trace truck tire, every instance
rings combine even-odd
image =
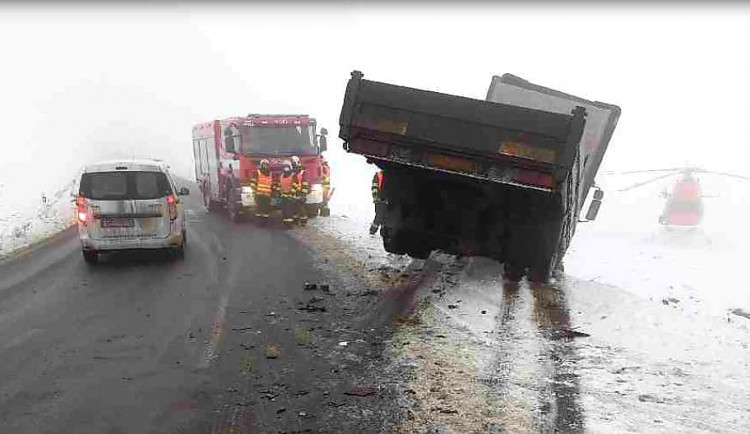
[[[420,259],[427,259],[430,255],[432,251],[428,244],[424,242],[424,238],[419,234],[412,231],[407,231],[404,235],[407,240],[407,255],[413,258]]]
[[[419,259],[423,260],[429,258],[432,250],[421,245],[416,247],[411,248],[407,251],[407,255],[415,259]]]
[[[512,282],[516,282],[520,281],[523,277],[524,273],[524,267],[515,262],[505,262],[503,265],[504,269],[503,272],[503,276],[506,281]]]
[[[402,255],[407,253],[406,244],[406,239],[403,231],[399,231],[391,227],[383,225],[380,231],[384,248],[387,252],[395,254]]]

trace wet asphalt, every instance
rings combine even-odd
[[[382,329],[369,327],[361,310],[367,298],[346,295],[316,267],[315,252],[280,228],[229,222],[225,215],[206,211],[195,197],[188,197],[188,244],[184,261],[161,254],[145,252],[110,255],[93,267],[83,262],[76,230],[70,230],[48,243],[0,265],[0,433],[192,433],[347,432],[356,425],[370,427],[366,432],[387,432],[392,416],[387,392],[374,392],[370,377],[377,371]],[[328,291],[305,291],[305,282],[333,285]]]
[[[321,229],[344,224],[333,218],[290,231],[248,223],[231,223],[223,213],[206,211],[194,196],[187,197],[188,245],[183,261],[158,253],[111,254],[94,268],[84,263],[75,229],[0,265],[0,433],[201,433],[220,434],[278,433],[617,432],[746,432],[747,420],[746,364],[742,365],[746,337],[721,328],[725,345],[704,351],[711,334],[687,322],[671,332],[652,322],[662,316],[680,324],[680,314],[671,307],[630,299],[621,291],[568,278],[553,286],[503,283],[499,263],[436,255],[422,262],[380,256],[376,237],[360,249]],[[451,371],[443,364],[447,358],[464,358],[473,353],[482,366]],[[446,341],[472,351],[442,354]],[[414,360],[404,356],[404,349],[416,345]],[[662,355],[667,342],[676,348]]]

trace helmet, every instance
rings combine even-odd
[[[300,160],[298,156],[292,156],[291,159],[291,163],[292,167],[296,168],[300,166]]]
[[[289,160],[284,160],[283,165],[283,171],[286,172],[290,172],[292,169],[292,162]]]
[[[270,167],[270,163],[268,159],[262,159],[259,164],[260,168],[263,169],[267,169]]]
[[[328,163],[325,157],[321,157],[321,164],[325,166],[328,166]]]

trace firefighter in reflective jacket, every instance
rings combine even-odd
[[[308,218],[306,207],[307,197],[310,192],[310,187],[305,169],[301,164],[299,157],[293,156],[291,160],[292,166],[296,181],[297,187],[297,200],[294,215],[294,219],[302,226],[306,225]]]
[[[251,180],[251,184],[256,204],[256,210],[255,217],[263,219],[268,219],[270,214],[271,200],[274,188],[272,175],[270,171],[270,162],[266,159],[261,160],[259,170],[255,172]]]
[[[384,175],[382,171],[378,171],[374,176],[372,182],[372,195],[375,208],[375,216],[370,228],[370,234],[374,235],[382,224],[385,216],[387,201],[383,198]]]
[[[281,199],[282,223],[287,227],[291,226],[294,222],[294,214],[298,199],[298,189],[297,180],[292,168],[292,162],[288,161],[284,161],[282,175],[278,178],[277,187],[276,187]]]
[[[328,206],[328,202],[330,198],[331,189],[330,174],[330,168],[326,159],[323,157],[321,170],[322,174],[323,201],[323,203],[320,212],[321,216],[330,216],[330,210]]]

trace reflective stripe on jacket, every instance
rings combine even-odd
[[[262,196],[266,196],[270,197],[272,194],[273,184],[272,175],[269,173],[265,174],[259,169],[254,176],[252,185],[255,195]]]
[[[283,175],[279,179],[279,190],[282,197],[287,198],[291,198],[296,196],[298,188],[296,177],[292,174],[287,176]]]
[[[306,197],[310,192],[310,188],[309,184],[307,180],[306,172],[304,169],[300,169],[295,176],[298,188],[298,197]]]
[[[328,166],[322,166],[322,184],[323,188],[329,188],[330,186],[330,167]]]

